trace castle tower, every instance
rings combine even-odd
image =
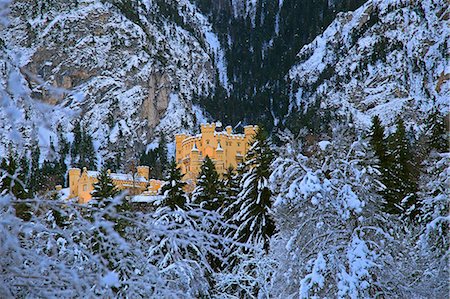
[[[176,162],[181,171],[185,176],[183,180],[187,181],[191,180],[194,184],[200,171],[201,165],[207,156],[214,161],[217,171],[222,175],[226,168],[230,166],[236,168],[238,164],[243,162],[244,157],[248,150],[248,144],[256,133],[258,128],[257,126],[248,126],[244,127],[244,134],[234,134],[231,126],[224,127],[219,123],[207,123],[201,124],[200,128],[201,134],[192,135],[180,134],[176,135],[175,141],[176,145]]]
[[[207,140],[212,140],[213,138],[216,126],[215,122],[210,124],[201,124],[201,129],[202,139]]]
[[[194,143],[192,149],[190,153],[190,169],[187,171],[190,177],[186,177],[195,180],[196,180],[196,175],[199,171],[201,166],[201,163],[199,155],[199,151],[197,148],[196,143]]]
[[[69,198],[72,198],[78,196],[78,181],[81,175],[81,170],[78,168],[72,168],[68,170],[69,174],[69,185],[70,193]]]
[[[177,163],[179,163],[182,158],[182,143],[187,137],[187,135],[185,134],[176,134],[175,137],[176,147],[175,158]]]
[[[218,142],[218,145],[216,149],[216,157],[215,166],[218,173],[221,174],[224,172],[224,166],[225,162],[224,159],[225,159],[224,155],[224,151],[222,147],[221,146],[220,142]]]
[[[250,141],[257,132],[258,128],[258,126],[254,125],[255,126],[249,125],[244,127],[244,132],[246,140]]]
[[[137,169],[137,174],[142,177],[143,177],[147,180],[149,179],[150,171],[149,167],[147,166],[138,166]]]
[[[249,148],[249,143],[253,141],[253,139],[257,132],[258,128],[258,126],[257,125],[251,126],[253,125],[249,125],[244,127],[245,143],[245,152],[247,152]]]

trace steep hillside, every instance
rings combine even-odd
[[[304,1],[292,0],[273,1],[269,0],[234,0],[230,1],[216,0],[194,0],[205,15],[207,15],[224,48],[228,67],[228,78],[230,78],[231,92],[227,93],[219,91],[215,98],[205,98],[201,102],[211,114],[227,123],[236,123],[243,120],[251,123],[258,122],[263,123],[270,128],[278,123],[277,119],[282,119],[288,110],[289,98],[286,91],[288,86],[283,78],[296,61],[296,56],[303,46],[309,43],[331,23],[339,12],[357,9],[366,0],[308,0]]]
[[[387,125],[391,124],[398,114],[411,124],[420,124],[429,110],[437,106],[442,113],[448,113],[450,93],[449,45],[450,37],[449,21],[450,13],[448,2],[443,0],[431,1],[419,1],[375,0],[368,2],[355,12],[341,13],[327,29],[311,43],[303,48],[298,55],[299,62],[289,70],[288,78],[291,88],[290,117],[287,123],[295,127],[305,126],[305,119],[297,115],[296,111],[332,109],[344,114],[349,110],[360,124],[366,126],[370,124],[371,116],[378,114]]]
[[[129,150],[128,156],[136,154],[160,132],[170,135],[175,131],[193,126],[197,118],[202,117],[201,110],[191,105],[193,95],[208,96],[216,83],[216,76],[222,85],[227,88],[226,66],[221,48],[205,17],[198,12],[188,1],[111,1],[89,0],[72,2],[62,1],[39,1],[17,0],[10,5],[9,24],[2,32],[1,38],[4,43],[2,53],[4,65],[10,62],[9,66],[18,70],[15,74],[22,80],[23,87],[31,101],[34,108],[26,107],[22,97],[11,94],[11,105],[17,107],[23,121],[16,118],[23,136],[39,135],[42,148],[48,147],[50,138],[56,139],[55,130],[60,124],[64,132],[71,132],[77,118],[96,141],[96,145],[104,155],[112,149],[118,151]],[[44,110],[52,111],[40,116],[36,103],[48,104]],[[1,127],[8,127],[9,120],[3,115],[0,119]],[[8,78],[11,70],[4,68],[2,78]],[[3,86],[5,90],[12,89],[4,81]],[[4,152],[8,142],[2,142]],[[48,125],[41,129],[44,119]],[[2,131],[3,136],[7,137],[8,131]]]

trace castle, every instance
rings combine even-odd
[[[184,176],[185,181],[195,182],[200,172],[200,169],[204,159],[207,156],[212,159],[219,174],[223,174],[230,166],[236,169],[237,165],[243,161],[245,155],[249,149],[250,143],[257,131],[258,127],[250,125],[244,127],[244,134],[234,134],[231,126],[227,126],[223,131],[220,123],[201,124],[201,133],[194,136],[183,134],[178,134],[175,136],[176,148],[175,158],[178,166]]]
[[[138,166],[137,171],[135,175],[130,174],[112,173],[108,170],[110,176],[116,186],[120,190],[129,190],[130,194],[141,194],[156,195],[160,188],[163,182],[158,180],[150,179],[149,176],[150,172],[148,166]],[[78,203],[87,203],[92,197],[91,193],[94,189],[94,185],[98,180],[99,171],[90,171],[85,168],[82,171],[78,168],[71,168],[69,171],[69,198],[78,197]]]
[[[219,174],[223,174],[229,167],[236,169],[238,165],[243,162],[244,158],[250,147],[250,144],[259,127],[250,125],[244,127],[244,134],[237,134],[233,133],[232,126],[227,126],[223,131],[220,123],[201,124],[201,133],[193,136],[185,134],[177,134],[175,137],[176,149],[175,156],[177,164],[181,171],[184,175],[183,179],[190,183],[195,184],[205,157],[207,156],[212,159]],[[135,175],[130,174],[112,173],[108,171],[111,178],[116,186],[120,190],[128,190],[130,194],[156,195],[164,182],[149,178],[150,171],[148,166],[137,166]],[[69,171],[69,198],[73,198],[77,197],[79,203],[87,203],[92,197],[91,193],[94,189],[94,185],[98,180],[99,172],[76,168],[71,168]]]

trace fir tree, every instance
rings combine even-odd
[[[415,159],[406,135],[406,130],[402,119],[398,119],[396,126],[396,132],[389,137],[388,148],[389,161],[388,168],[383,178],[383,182],[387,188],[384,192],[384,197],[386,201],[386,211],[395,214],[408,214],[413,219],[418,211],[416,203],[417,181],[419,173],[417,165],[414,164]]]
[[[36,142],[32,147],[31,152],[31,165],[29,183],[29,189],[32,194],[34,194],[40,190],[42,186],[41,183],[42,183],[42,179],[39,160],[40,160],[40,150],[39,146]]]
[[[449,186],[450,164],[450,153],[441,153],[439,154],[432,154],[426,162],[424,171],[420,178],[420,192],[418,192],[418,196],[421,208],[421,214],[419,220],[423,229],[421,233],[421,243],[426,247],[428,252],[440,258],[446,254],[449,250],[450,240],[448,232],[449,228],[450,220],[448,216],[449,212],[450,192]]]
[[[222,204],[223,198],[221,193],[222,189],[222,183],[216,170],[213,161],[207,156],[202,164],[200,173],[197,180],[197,184],[195,190],[193,191],[192,198],[193,203],[198,204],[200,207],[208,210],[217,211]]]
[[[52,161],[44,160],[44,161],[40,170],[40,176],[42,179],[40,189],[49,191],[54,189],[56,185],[63,185],[64,183],[65,168],[62,167],[58,161]]]
[[[158,177],[162,177],[164,176],[166,171],[166,167],[168,163],[167,156],[167,150],[168,152],[167,145],[167,141],[165,136],[162,132],[158,148],[157,149],[158,156],[157,165],[157,170],[156,168],[154,172]]]
[[[374,116],[372,120],[371,137],[371,144],[376,156],[378,157],[380,163],[380,167],[384,170],[387,166],[386,147],[386,141],[384,135],[384,129],[378,116]]]
[[[28,197],[28,193],[25,187],[23,182],[24,178],[23,172],[19,169],[18,164],[16,160],[12,151],[8,154],[8,159],[2,159],[0,167],[2,173],[0,185],[0,193],[8,192],[18,199],[25,199]],[[16,212],[16,216],[28,222],[31,218],[31,210],[29,204],[22,202],[13,204]]]
[[[238,206],[238,212],[233,216],[232,220],[236,222],[239,227],[234,235],[237,241],[245,243],[262,244],[263,248],[268,252],[270,238],[273,234],[275,230],[274,222],[270,215],[272,206],[271,199],[272,193],[269,187],[268,180],[271,173],[270,166],[274,157],[273,153],[264,131],[260,129],[254,138],[254,141],[246,156],[246,163],[248,170],[244,175],[241,182],[242,186],[242,190],[239,194],[235,203],[230,206],[231,209]]]
[[[98,180],[94,185],[94,189],[92,192],[92,198],[101,201],[111,198],[115,197],[119,192],[108,172],[108,169],[105,167],[103,167],[100,172],[97,178]]]
[[[161,205],[169,207],[171,210],[175,210],[178,208],[182,209],[186,209],[186,205],[188,201],[187,195],[183,189],[187,184],[181,180],[183,176],[174,159],[170,165],[168,176],[166,178],[166,182],[161,188],[161,192],[164,196],[164,199]]]
[[[80,149],[82,142],[82,133],[79,120],[78,122],[77,120],[72,131],[74,138],[71,148],[71,153],[72,161],[75,161],[80,153]]]
[[[156,178],[161,178],[165,177],[166,167],[168,163],[167,160],[167,142],[164,134],[161,134],[159,144],[157,148],[146,151],[143,151],[140,157],[140,165],[146,165],[152,168],[152,176]]]
[[[227,169],[223,176],[223,185],[222,194],[223,200],[222,205],[219,210],[222,215],[230,222],[232,217],[237,211],[237,206],[233,204],[237,201],[237,197],[241,190],[240,184],[240,180],[242,179],[244,164],[239,164],[237,170],[234,170],[232,166]],[[234,209],[229,208],[234,206]]]
[[[429,150],[434,150],[440,153],[447,152],[449,149],[449,137],[445,122],[445,119],[437,109],[434,110],[429,116],[426,122],[426,131],[425,133],[427,141],[427,145]]]
[[[79,161],[80,166],[86,167],[89,169],[95,169],[97,160],[92,138],[92,137],[89,133],[82,131],[82,143],[80,149],[80,163]]]
[[[26,153],[24,153],[20,160],[19,164],[20,172],[20,179],[26,187],[28,190],[29,184],[29,178],[30,166],[30,162],[27,157]]]
[[[60,175],[65,176],[67,169],[66,161],[67,155],[68,155],[70,150],[70,146],[68,142],[63,133],[61,125],[59,124],[57,128],[58,138],[58,145],[59,165]]]

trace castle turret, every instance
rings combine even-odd
[[[207,140],[211,140],[213,138],[216,126],[215,122],[210,124],[206,123],[207,124],[201,124],[201,132],[203,139]]]
[[[78,168],[72,168],[68,170],[69,176],[69,185],[70,193],[69,198],[72,198],[78,196],[78,181],[81,175],[81,170]]]
[[[253,125],[247,125],[249,126],[245,126],[244,129],[245,138],[250,140],[255,134],[256,136],[257,129],[258,131],[258,127],[257,125],[251,126]]]
[[[138,166],[137,169],[137,174],[142,177],[146,179],[147,180],[149,179],[150,171],[149,167],[147,166]]]
[[[201,163],[199,155],[199,151],[197,147],[195,141],[192,148],[192,149],[190,153],[190,167],[189,171],[194,173],[198,173],[199,168],[200,170]]]
[[[182,143],[187,137],[187,135],[185,134],[176,134],[175,137],[176,147],[175,158],[177,163],[179,163],[182,158]]]
[[[225,128],[228,135],[231,135],[233,132],[232,127],[230,126],[228,126]]]
[[[224,151],[219,141],[216,150],[216,157],[215,166],[218,173],[221,174],[224,172],[224,163],[225,165],[224,157]]]

